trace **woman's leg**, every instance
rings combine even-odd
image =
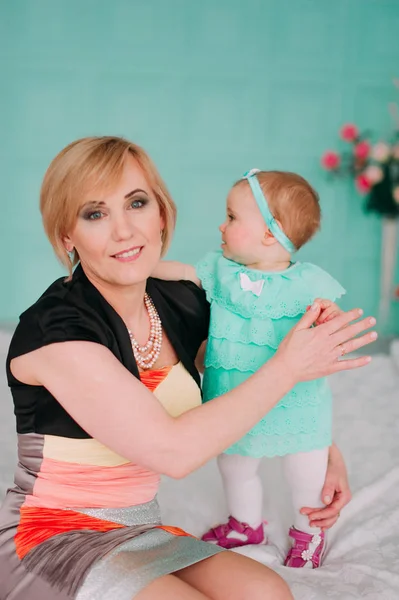
[[[173,575],[166,575],[155,580],[143,590],[134,596],[134,600],[210,600],[210,597],[205,595],[181,579]]]
[[[278,574],[262,564],[242,555],[230,551],[226,551],[174,573],[176,576],[212,600],[294,600],[288,586]]]
[[[261,459],[246,456],[236,455],[222,454],[217,457],[217,462],[222,479],[228,507],[229,514],[239,521],[249,524],[253,528],[257,528],[262,522],[263,493],[262,484],[258,471]]]
[[[320,533],[320,529],[310,527],[308,516],[300,514],[300,509],[305,506],[310,506],[315,508],[324,506],[321,496],[327,470],[329,447],[309,452],[288,455],[283,458],[283,466],[286,478],[291,490],[292,500],[294,511],[294,527],[299,530],[312,534]]]

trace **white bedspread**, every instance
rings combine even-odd
[[[354,499],[342,513],[339,522],[329,533],[327,554],[322,568],[316,571],[288,569],[280,566],[287,546],[286,533],[291,519],[285,486],[280,473],[278,459],[264,462],[263,476],[266,493],[265,504],[265,516],[268,521],[269,546],[248,547],[242,552],[276,569],[289,583],[296,600],[352,599],[385,600],[399,600],[399,368],[389,356],[375,356],[372,364],[365,369],[336,375],[332,380],[335,397],[335,438],[345,455],[349,470]],[[159,496],[166,523],[179,526],[197,535],[225,516],[221,487],[213,461],[182,481],[163,480]],[[16,460],[14,424],[12,405],[3,370],[0,380],[0,497],[11,482],[13,469]],[[10,335],[0,332],[0,359],[3,363]]]

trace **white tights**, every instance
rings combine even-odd
[[[263,495],[262,483],[258,472],[261,459],[238,455],[220,454],[217,459],[218,466],[222,477],[229,513],[238,520],[247,523],[252,527],[258,527],[262,521]],[[310,528],[308,517],[300,514],[300,509],[305,506],[318,508],[324,506],[321,500],[321,492],[324,484],[327,468],[329,447],[323,449],[283,456],[282,460],[285,476],[290,487],[294,512],[294,528],[310,533],[317,533],[317,528]]]

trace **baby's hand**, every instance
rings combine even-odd
[[[201,287],[201,284],[196,274],[196,270],[193,266],[175,261],[165,261],[161,260],[153,270],[151,276],[159,279],[176,281],[183,280],[193,281],[197,286]]]
[[[337,304],[329,300],[317,298],[314,301],[320,304],[322,309],[321,313],[317,320],[316,319],[315,325],[319,325],[327,322],[333,318],[343,313],[343,311],[339,308]],[[309,307],[306,308],[309,309]]]

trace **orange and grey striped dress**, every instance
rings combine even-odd
[[[190,283],[149,280],[147,289],[160,315],[164,329],[181,360],[175,365],[139,374],[134,359],[127,330],[118,315],[86,278],[82,269],[78,266],[70,283],[57,280],[35,304],[22,315],[11,344],[7,364],[8,377],[14,401],[17,423],[19,460],[15,475],[15,485],[8,492],[0,511],[0,600],[97,600],[112,598],[129,600],[153,580],[216,554],[220,549],[196,539],[180,529],[162,524],[156,498],[160,475],[127,460],[88,435],[44,387],[25,385],[14,378],[9,368],[13,358],[45,345],[62,341],[85,340],[106,345],[124,365],[151,390],[169,413],[175,416],[201,403],[199,380],[194,364],[195,355],[207,332],[208,306],[201,291]]]

